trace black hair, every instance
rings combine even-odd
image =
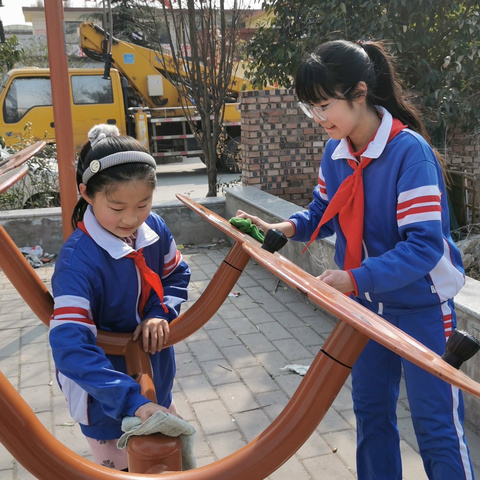
[[[363,43],[357,43],[341,40],[337,40],[324,43],[302,61],[296,73],[295,82],[296,93],[300,101],[311,104],[318,103],[330,98],[343,98],[351,102],[357,95],[356,86],[363,81],[367,86],[367,101],[370,106],[379,105],[385,108],[396,118],[429,141],[429,136],[420,118],[417,108],[408,102],[404,91],[395,71],[392,58],[387,52],[383,42],[370,41]]]
[[[116,165],[96,173],[88,180],[86,187],[86,194],[92,199],[97,193],[102,192],[106,193],[107,189],[112,189],[120,182],[126,182],[134,180],[141,180],[145,182],[153,188],[156,186],[156,170],[150,165],[142,163],[127,163]],[[76,176],[77,188],[82,182],[83,174],[93,160],[99,160],[107,156],[118,152],[129,151],[137,151],[149,153],[147,149],[139,142],[134,138],[126,136],[114,136],[108,136],[100,141],[92,147],[90,141],[83,146],[78,157]],[[78,222],[82,221],[88,204],[84,198],[80,197],[73,211],[72,218],[72,226],[76,229]]]

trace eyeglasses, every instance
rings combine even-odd
[[[331,107],[339,100],[344,99],[344,98],[337,98],[332,102],[324,107],[312,105],[302,102],[298,102],[298,105],[306,115],[310,118],[317,118],[322,121],[327,121],[328,117],[327,116],[326,111]],[[344,97],[347,92],[351,89],[349,88],[341,95]]]

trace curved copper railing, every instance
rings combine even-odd
[[[214,279],[223,294],[228,293],[251,256],[275,274],[297,289],[307,294],[314,302],[338,316],[340,320],[316,358],[297,390],[283,411],[265,431],[240,450],[225,458],[209,465],[186,472],[165,472],[161,478],[179,480],[241,480],[245,478],[260,479],[265,478],[287,460],[309,437],[323,417],[349,374],[351,368],[370,337],[435,374],[480,398],[480,385],[446,363],[418,342],[362,307],[306,273],[280,255],[273,255],[259,248],[259,243],[236,230],[222,218],[183,196],[177,196],[180,200],[237,241],[202,296],[193,306],[172,323],[171,343],[178,342],[203,325],[208,319],[202,313],[204,308],[211,315],[219,296]],[[96,479],[146,478],[144,475],[112,471],[83,459],[69,450],[52,437],[6,379],[2,376],[0,380],[0,439],[9,451],[37,478],[58,480],[68,478],[73,480]],[[129,334],[121,336],[101,332],[99,338],[108,348],[125,349],[117,343],[128,344]],[[33,302],[28,297],[31,292],[25,291],[25,300],[45,318],[48,303],[44,291]],[[148,377],[143,365],[138,365],[133,369]],[[4,269],[5,254],[0,254],[0,267]],[[0,229],[0,249],[9,243],[3,240]],[[37,449],[25,449],[26,444],[37,444]],[[19,281],[11,281],[18,290]],[[152,474],[149,478],[160,478]],[[39,308],[37,302],[44,304]]]

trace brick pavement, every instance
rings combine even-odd
[[[202,466],[232,453],[262,432],[281,411],[303,378],[298,375],[280,369],[288,364],[309,365],[334,326],[334,321],[298,294],[287,288],[263,268],[251,261],[233,290],[241,295],[229,297],[216,315],[199,331],[176,346],[178,372],[174,389],[174,397],[180,414],[196,427],[195,453],[198,465]],[[91,459],[87,444],[77,425],[73,424],[67,411],[64,399],[56,383],[46,329],[33,315],[0,271],[0,368],[52,434],[76,453]],[[322,422],[311,437],[290,460],[270,476],[270,480],[349,480],[355,478],[355,426],[348,380]],[[193,271],[189,306],[198,298],[228,251],[226,247],[185,248],[184,256]],[[398,411],[405,480],[426,480],[416,445],[404,391],[398,405]],[[0,444],[0,480],[26,480],[33,478]],[[480,439],[467,431],[472,452],[480,452]],[[45,267],[36,271],[47,284],[52,273],[52,267]],[[476,474],[480,479],[480,465],[476,464]]]

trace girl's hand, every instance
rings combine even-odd
[[[167,320],[159,318],[149,318],[144,320],[138,325],[133,333],[133,341],[138,340],[142,335],[143,346],[143,350],[147,353],[153,354],[162,350],[164,344],[168,341],[170,331]]]
[[[268,230],[272,228],[271,224],[267,223],[258,217],[256,216],[251,215],[241,210],[237,210],[236,217],[247,219],[250,219],[252,223],[261,229],[265,234],[269,231]]]
[[[174,414],[174,415],[178,416],[176,413],[166,408],[155,403],[150,402],[143,405],[138,408],[135,412],[135,416],[140,418],[143,423],[155,413],[160,410],[166,413]]]
[[[256,216],[251,215],[241,210],[237,210],[236,217],[247,219],[250,219],[252,223],[258,227],[266,234],[271,229],[276,229],[284,233],[288,237],[293,236],[295,232],[295,228],[290,221],[285,221],[278,223],[268,223]]]
[[[343,293],[349,293],[354,291],[355,287],[350,276],[346,271],[338,270],[327,270],[317,278],[327,284],[331,286],[339,291]]]

